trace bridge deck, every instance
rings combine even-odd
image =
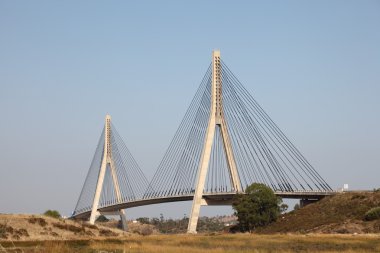
[[[189,195],[184,195],[164,197],[153,198],[136,200],[134,201],[121,203],[99,208],[98,211],[101,212],[112,212],[117,210],[130,208],[148,205],[166,203],[170,202],[187,201],[193,200],[193,194]],[[305,192],[307,191],[284,192],[280,192],[278,191],[274,193],[281,198],[294,199],[311,199],[318,200],[323,198],[323,197],[337,194],[340,192],[330,191],[332,192],[321,191]],[[203,199],[212,201],[214,203],[230,203],[233,197],[237,193],[233,192],[228,193],[203,193]],[[72,218],[80,219],[84,219],[90,217],[91,210],[73,215]]]

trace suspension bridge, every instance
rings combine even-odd
[[[107,115],[102,133],[83,187],[72,217],[79,219],[87,219],[93,224],[99,214],[113,214],[120,215],[124,230],[127,226],[125,209],[129,208],[160,203],[192,200],[192,207],[188,227],[188,233],[195,233],[200,212],[201,205],[231,205],[233,196],[239,193],[243,193],[245,188],[255,182],[262,183],[270,187],[279,197],[300,199],[305,202],[317,200],[336,193],[285,135],[239,81],[233,73],[221,59],[219,51],[213,51],[212,60],[186,113],[151,181],[147,179],[121,138],[111,121],[111,117]]]

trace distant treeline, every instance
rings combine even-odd
[[[160,218],[152,218],[142,217],[135,220],[143,224],[149,224],[154,226],[162,233],[167,234],[186,233],[189,220],[189,218],[185,216],[181,219],[171,219],[173,218],[166,219],[161,213]],[[200,217],[198,223],[197,232],[216,232],[223,231],[225,227],[225,223],[221,220],[224,216],[220,216],[216,217]]]

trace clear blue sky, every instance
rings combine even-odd
[[[380,131],[380,1],[210,1],[61,1],[0,1],[0,212],[39,213],[49,208],[56,209],[67,215],[73,210],[80,192],[103,126],[105,113],[110,113],[116,127],[148,178],[152,176],[172,138],[210,62],[211,51],[216,48],[221,50],[223,60],[275,121],[334,189],[348,183],[351,189],[370,189],[380,186]],[[184,213],[189,214],[190,203],[175,203],[129,210],[130,218],[142,215],[182,217]],[[216,214],[230,211],[230,209],[202,208],[202,214]]]

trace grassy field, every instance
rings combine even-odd
[[[43,242],[29,241],[19,241],[14,244],[11,242],[0,242],[0,252],[4,252],[45,253],[49,252],[60,253],[117,253],[121,252],[162,253],[175,253],[179,252],[184,253],[207,252],[213,253],[242,252],[254,252],[261,253],[278,252],[282,253],[293,252],[306,252],[310,253],[317,252],[345,252],[349,253],[380,252],[380,235],[260,235],[237,234],[233,235],[197,235],[193,236],[187,235],[162,235],[142,237],[143,236],[132,236],[124,239],[112,240],[101,240],[63,241],[47,241]]]

